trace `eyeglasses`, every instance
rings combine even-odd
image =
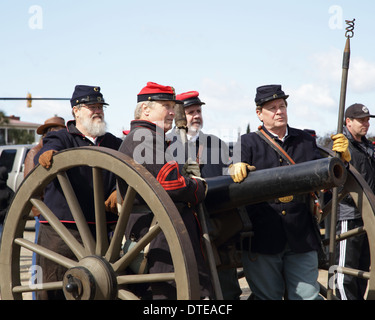
[[[82,106],[90,110],[91,111],[93,111],[98,110],[103,111],[105,110],[107,106],[105,105],[99,104],[101,105],[87,105],[83,104]]]

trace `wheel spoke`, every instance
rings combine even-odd
[[[352,237],[357,237],[366,234],[368,238],[370,257],[375,256],[375,252],[374,248],[371,244],[375,243],[374,231],[375,221],[374,213],[375,211],[375,198],[373,193],[364,179],[355,169],[349,166],[349,173],[341,192],[338,197],[338,203],[348,194],[353,200],[356,207],[362,214],[363,226],[338,234],[335,232],[331,236],[329,231],[322,243],[326,246],[332,237],[334,237],[336,242],[342,241]],[[375,299],[375,294],[374,269],[371,265],[368,271],[348,268],[330,264],[329,269],[335,272],[359,278],[367,279],[367,298],[364,299]],[[331,214],[332,208],[331,200],[324,208],[324,216]],[[329,272],[327,282],[327,288],[331,286],[332,276]],[[322,295],[327,296],[327,289],[320,285],[324,288]],[[338,298],[332,295],[332,299],[338,299]]]
[[[55,282],[41,283],[22,286],[16,286],[11,290],[15,293],[22,293],[34,291],[51,290],[58,290],[63,288],[63,282],[61,281],[57,281]]]
[[[153,282],[157,282],[174,281],[175,279],[175,274],[176,273],[173,272],[169,273],[162,273],[144,274],[130,275],[126,275],[118,276],[117,278],[117,282],[119,285],[124,284],[144,283]]]
[[[346,239],[351,237],[358,236],[367,232],[364,226],[360,226],[362,227],[355,228],[350,230],[346,232],[344,232],[335,236],[335,240],[336,242],[345,240]],[[323,245],[328,245],[330,240],[330,238],[327,238],[322,241]]]
[[[370,278],[370,272],[356,269],[345,267],[339,266],[335,266],[338,268],[335,270],[339,273],[341,273],[352,276],[360,278],[369,280]]]
[[[93,237],[78,201],[78,200],[72,187],[66,172],[59,172],[57,175],[60,184],[76,224],[78,229],[85,248],[88,254],[94,254],[95,250],[95,243]]]
[[[58,264],[67,268],[71,268],[77,266],[78,264],[77,262],[63,256],[51,250],[25,239],[21,238],[18,238],[14,240],[15,243],[40,255]]]
[[[117,297],[122,300],[141,300],[136,295],[129,291],[122,289],[121,288],[118,292],[118,293]]]
[[[133,207],[134,200],[137,193],[136,193],[135,189],[129,186],[127,190],[126,194],[119,213],[119,218],[117,222],[111,242],[108,250],[105,257],[109,262],[115,261],[118,257],[121,246],[122,240],[125,234],[125,230],[129,219],[130,213]]]
[[[156,224],[155,226],[151,227],[147,233],[136,243],[132,249],[128,251],[125,255],[112,265],[115,272],[117,272],[124,269],[132,262],[145,246],[151,242],[161,231],[160,225]]]
[[[71,233],[59,220],[53,213],[46,205],[42,200],[35,198],[29,199],[33,205],[40,211],[44,218],[46,218],[48,222],[59,235],[62,239],[68,246],[80,261],[85,255],[85,250],[83,247]]]
[[[102,169],[94,167],[93,170],[93,179],[94,195],[95,209],[96,231],[96,255],[103,256],[108,247],[108,240],[106,223],[105,208],[105,204],[103,182]]]
[[[127,288],[126,283],[136,284],[146,281],[175,281],[178,299],[199,299],[199,286],[198,273],[189,236],[179,213],[169,196],[152,174],[142,166],[137,164],[128,156],[115,150],[101,147],[81,147],[62,151],[55,154],[53,166],[47,170],[41,166],[37,166],[28,176],[17,191],[8,213],[3,233],[0,255],[0,290],[3,299],[29,299],[29,292],[43,290],[64,290],[64,284],[58,279],[54,282],[45,282],[34,277],[40,274],[27,272],[26,277],[31,278],[32,282],[25,280],[23,257],[25,251],[36,254],[69,270],[71,276],[86,276],[85,269],[93,276],[98,293],[94,299],[111,298],[139,300],[139,298]],[[143,275],[118,278],[122,284],[117,286],[117,277],[125,274],[124,270],[132,263],[142,250],[146,250],[160,232],[164,232],[170,249],[175,273]],[[33,205],[37,207],[64,244],[72,251],[73,255],[70,259],[58,250],[52,250],[45,246],[34,243],[34,239],[27,240],[24,236],[26,220]],[[118,223],[114,227],[114,236],[109,243],[106,227],[108,218],[105,211],[105,199],[107,195],[102,192],[106,187],[103,173],[106,169],[124,182],[128,190],[120,193],[125,198],[119,211]],[[121,257],[121,247],[131,216],[132,212],[143,212],[144,207],[139,208],[135,200],[138,196],[144,200],[149,211],[155,213],[155,219],[158,223],[133,247]],[[54,180],[60,184],[62,192],[80,235],[73,236],[68,226],[59,220],[54,210],[50,210],[43,202],[37,199],[42,192]],[[71,169],[86,168],[93,179],[86,182],[92,186],[93,214],[97,223],[96,237],[81,208],[80,192],[69,178]]]

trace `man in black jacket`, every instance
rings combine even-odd
[[[167,135],[167,139],[171,141],[169,148],[175,159],[179,164],[182,171],[187,160],[196,162],[198,172],[195,174],[200,174],[203,178],[207,178],[221,176],[227,173],[227,167],[230,161],[229,149],[226,143],[216,136],[211,134],[206,134],[202,131],[204,120],[202,106],[206,104],[200,99],[198,91],[189,91],[177,95],[176,98],[183,102],[187,123],[187,150],[183,145],[179,127],[175,128]],[[242,292],[239,285],[237,275],[236,268],[230,268],[218,271],[219,280],[224,300],[239,300],[240,296]],[[230,212],[224,212],[220,214],[223,216],[236,213]],[[214,217],[219,219],[218,215]]]
[[[367,107],[362,104],[357,103],[348,107],[345,113],[345,126],[343,131],[349,142],[349,148],[351,155],[351,159],[350,163],[362,176],[368,184],[373,192],[375,192],[375,152],[374,145],[366,137],[370,125],[369,121],[371,117],[375,117],[375,115],[371,115]],[[368,271],[369,271],[370,261],[370,256],[368,240],[366,233],[361,235],[349,238],[338,243],[337,265],[341,266]],[[356,207],[352,198],[349,194],[339,205],[338,219],[336,228],[338,233],[345,232],[363,226],[361,213]],[[339,273],[337,277],[337,295],[343,300],[363,300],[367,285],[367,280]]]
[[[205,181],[199,177],[189,177],[181,175],[178,164],[168,152],[168,145],[165,139],[165,133],[172,128],[174,117],[174,105],[181,102],[176,99],[174,89],[169,86],[165,86],[149,81],[146,86],[141,90],[137,97],[137,103],[130,131],[118,150],[130,156],[138,163],[143,165],[157,180],[167,192],[176,205],[185,224],[191,240],[197,262],[201,289],[201,297],[211,296],[212,289],[208,271],[201,249],[199,228],[193,207],[205,199]],[[147,259],[149,273],[168,272],[173,272],[173,265],[165,235],[161,232],[151,244]],[[153,218],[152,212],[146,211],[141,213],[132,213],[129,222],[126,233],[127,238],[137,242],[147,231]],[[165,283],[152,283],[143,296],[144,298],[161,299],[176,299],[175,284],[171,282]]]
[[[257,299],[268,300],[278,300],[284,297],[291,300],[309,299],[319,299],[318,268],[318,259],[317,252],[320,246],[309,204],[309,195],[292,195],[246,207],[253,226],[254,235],[249,251],[244,251],[242,257],[244,271],[251,290]],[[295,163],[299,163],[321,158],[314,138],[309,133],[288,126],[287,96],[278,84],[258,87],[255,99],[257,116],[263,124],[262,128],[267,135],[282,147]],[[256,133],[241,135],[241,142],[237,143],[234,152],[234,164],[230,169],[233,180],[239,184],[247,175],[247,169],[254,165],[259,170],[288,165],[284,158]],[[347,150],[347,139],[341,134],[333,136],[334,141],[333,150],[341,152],[341,157],[346,161],[350,160],[350,155]]]
[[[177,95],[177,99],[183,102],[187,123],[187,133],[188,147],[187,152],[178,152],[181,151],[185,151],[183,147],[181,147],[182,143],[180,133],[178,128],[174,128],[171,132],[167,134],[167,139],[171,141],[169,148],[178,163],[183,166],[188,159],[189,158],[199,164],[200,171],[203,178],[219,176],[224,174],[229,162],[229,149],[226,143],[213,134],[205,134],[202,130],[204,121],[203,116],[202,107],[205,103],[199,98],[199,92],[195,91],[189,91]]]
[[[107,132],[104,117],[104,109],[107,104],[104,99],[99,87],[82,85],[77,85],[70,100],[74,119],[66,123],[68,128],[48,133],[43,140],[43,147],[36,155],[34,159],[35,164],[39,163],[47,169],[53,164],[53,154],[59,151],[71,148],[86,146],[101,146],[118,150],[122,140]],[[86,220],[90,227],[95,226],[95,215],[93,193],[92,169],[84,166],[67,169],[67,174],[74,190]],[[81,239],[70,210],[57,178],[44,189],[44,202],[77,239]],[[76,258],[71,250],[62,240],[44,217],[40,215],[40,226],[38,238],[38,243],[43,246],[72,259]],[[43,268],[43,282],[61,281],[66,270],[67,269],[43,257],[38,255],[36,264]],[[115,177],[111,172],[103,171],[103,183],[105,195],[105,199],[111,195],[115,188]],[[60,299],[64,298],[62,290],[54,291],[38,292],[38,299]],[[115,223],[118,219],[115,214],[108,212],[106,216],[108,225]]]

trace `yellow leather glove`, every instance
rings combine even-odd
[[[110,195],[105,202],[105,209],[107,212],[111,212],[116,214],[118,213],[117,206],[117,192],[115,189]]]
[[[252,166],[246,163],[240,162],[239,163],[231,164],[229,167],[229,172],[234,182],[238,183],[244,180],[247,176],[247,171],[254,171],[256,170],[255,166]]]
[[[348,147],[349,147],[349,142],[345,135],[341,133],[338,134],[330,136],[333,141],[333,143],[332,150],[340,153],[340,155],[341,159],[347,162],[350,162],[351,159],[351,155]]]
[[[58,151],[54,150],[51,149],[46,151],[39,156],[39,164],[43,166],[43,167],[47,169],[51,167],[52,163],[52,160],[53,154],[57,152]]]

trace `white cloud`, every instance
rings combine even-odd
[[[316,80],[321,81],[325,83],[339,83],[341,79],[342,70],[342,66],[343,52],[336,48],[332,48],[326,52],[319,52],[311,56],[311,60],[312,66],[311,71],[312,75]]]
[[[290,98],[289,123],[297,127],[314,129],[322,135],[336,131],[337,127],[341,86],[343,52],[336,48],[332,48],[326,52],[317,53],[311,56],[311,65],[308,82],[304,83],[289,92]],[[375,62],[369,61],[351,53],[346,96],[346,108],[350,103],[359,102],[367,104],[371,110],[371,104],[374,98],[375,88]]]
[[[307,128],[316,130],[317,134],[321,136],[337,131],[338,111],[342,71],[342,65],[343,51],[336,48],[331,48],[327,51],[318,53],[311,56],[308,65],[308,71],[302,70],[300,74],[302,80],[296,79],[296,84],[288,82],[286,93],[290,95],[288,112],[289,124],[293,127],[302,129]],[[203,108],[204,125],[203,132],[214,134],[226,141],[233,141],[237,139],[238,133],[244,134],[249,123],[253,132],[261,124],[256,115],[254,100],[257,80],[256,76],[244,80],[227,78],[221,75],[202,78],[196,89],[200,92],[200,97],[206,104]],[[371,94],[375,88],[375,63],[352,54],[350,64],[348,82],[347,103],[362,102],[369,105],[370,110],[373,109],[370,104],[373,100],[365,99],[364,94]],[[110,118],[117,114],[112,112],[105,116],[108,122],[113,124],[119,120],[118,128],[110,127],[111,132],[116,133],[127,127],[128,121],[118,117],[109,122]]]
[[[331,48],[328,52],[318,53],[312,56],[312,62],[314,66],[312,69],[312,75],[325,84],[330,84],[341,85],[342,71],[343,52],[336,48]],[[355,93],[368,93],[375,90],[375,62],[367,60],[360,56],[356,55],[351,52],[348,74],[348,79],[347,88]]]
[[[330,108],[335,106],[335,100],[332,96],[330,89],[327,85],[323,85],[310,83],[308,84],[304,84],[295,90],[291,90],[291,94],[295,103],[300,104],[304,104],[306,103],[311,104],[317,107],[325,107]]]
[[[331,90],[328,86],[318,84],[311,83],[307,84],[304,84],[295,89],[293,89],[289,92],[290,96],[288,100],[288,121],[291,126],[301,129],[312,129],[316,131],[318,135],[323,135],[327,132],[334,131],[337,126],[337,101],[333,98]]]
[[[353,57],[349,67],[348,84],[353,91],[357,93],[364,93],[371,92],[375,90],[375,63],[368,61],[361,57]]]
[[[226,141],[233,141],[237,140],[238,133],[244,134],[249,123],[251,128],[254,131],[259,124],[255,111],[254,97],[248,96],[249,88],[245,88],[243,84],[233,80],[227,80],[203,78],[200,89],[200,98],[207,104],[203,106],[204,129],[202,130],[207,133],[214,134]]]
[[[261,123],[256,115],[254,102],[255,90],[235,81],[205,78],[202,82],[200,89],[200,97],[206,104],[203,108],[204,125],[203,132],[214,134],[226,141],[233,141],[237,139],[238,133],[244,134],[249,123],[251,131],[255,131]],[[289,104],[288,111],[289,122],[292,127],[303,129],[307,128],[316,130],[318,134],[323,135],[328,132],[333,132],[337,126],[337,101],[329,86],[325,84],[317,84],[312,82],[300,85],[296,88],[292,88],[286,93],[290,95],[288,100]],[[254,91],[254,96],[250,96],[250,91]]]

